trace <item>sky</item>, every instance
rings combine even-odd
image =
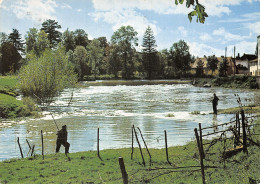
[[[192,6],[188,9],[185,5],[175,5],[175,0],[0,0],[0,32],[4,32],[9,35],[14,28],[18,30],[23,39],[29,29],[34,27],[40,29],[43,22],[48,19],[56,20],[61,27],[60,31],[63,32],[68,28],[71,32],[77,29],[82,29],[86,31],[90,39],[105,36],[109,42],[114,32],[122,26],[131,25],[138,33],[139,45],[137,49],[140,50],[142,44],[144,32],[149,25],[152,29],[156,40],[157,50],[168,49],[176,42],[183,40],[189,45],[190,53],[196,57],[200,57],[212,55],[220,56],[225,55],[225,47],[227,47],[227,56],[234,56],[234,46],[236,47],[235,51],[241,55],[245,54],[254,54],[256,49],[257,37],[260,33],[260,0],[199,0],[200,3],[205,6],[205,10],[209,16],[206,19],[204,24],[197,23],[195,18],[190,22],[187,15],[192,10]]]

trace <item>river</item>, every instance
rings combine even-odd
[[[198,127],[198,123],[202,123],[202,127],[209,126],[215,123],[227,122],[232,119],[235,115],[218,115],[214,120],[211,101],[214,93],[216,93],[220,100],[218,106],[221,109],[238,106],[234,94],[238,94],[244,105],[253,104],[260,96],[259,91],[239,89],[205,88],[195,87],[189,84],[179,84],[135,85],[132,82],[131,85],[86,85],[80,88],[74,89],[67,89],[58,96],[50,109],[60,129],[66,123],[68,130],[68,141],[71,145],[70,152],[75,152],[91,150],[96,150],[97,144],[97,128],[100,128],[100,149],[107,149],[131,147],[131,126],[134,125],[140,128],[149,148],[164,148],[164,130],[167,130],[168,142],[168,146],[182,145],[194,138],[194,128]],[[50,112],[44,112],[44,117],[37,119],[27,119],[14,123],[2,120],[0,130],[0,160],[20,157],[19,147],[16,141],[19,136],[24,155],[28,154],[27,138],[31,145],[35,145],[37,154],[41,154],[41,146],[40,131],[43,130],[45,154],[55,153],[56,127],[52,119]],[[196,115],[189,114],[195,111],[200,111],[200,114]],[[71,95],[73,90],[73,97],[69,106]],[[62,147],[61,151],[65,151]]]

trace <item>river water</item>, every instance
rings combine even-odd
[[[210,126],[231,120],[235,115],[219,115],[215,118],[212,113],[212,105],[211,101],[214,93],[216,93],[220,100],[218,106],[221,109],[238,106],[234,94],[238,94],[244,105],[253,104],[260,96],[259,91],[236,89],[210,88],[201,88],[186,84],[179,84],[135,85],[132,82],[131,85],[111,85],[107,86],[99,85],[92,86],[86,85],[77,89],[68,89],[63,92],[50,107],[50,109],[59,127],[66,124],[68,129],[68,141],[71,145],[70,152],[75,152],[91,150],[96,150],[97,144],[97,128],[100,128],[100,149],[109,149],[116,148],[131,147],[131,126],[139,127],[149,148],[161,148],[165,147],[164,140],[164,130],[167,130],[168,146],[182,145],[194,138],[194,128],[198,127],[198,123],[202,123],[202,127]],[[37,154],[41,154],[41,146],[40,131],[43,130],[45,154],[55,153],[56,127],[52,119],[50,112],[44,112],[44,117],[39,119],[28,119],[14,123],[2,120],[0,130],[0,160],[8,159],[21,156],[17,142],[19,136],[24,155],[28,154],[27,138],[31,145],[35,145]],[[195,115],[189,114],[194,111],[200,111],[200,115]],[[73,90],[73,97],[69,106],[71,95]],[[62,147],[61,151],[65,151]]]

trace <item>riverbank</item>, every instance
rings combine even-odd
[[[259,89],[260,87],[257,82],[256,77],[250,76],[240,75],[242,76],[231,76],[225,77],[207,78],[199,78],[195,79],[195,86],[202,87],[218,87],[230,88],[234,88],[253,89]]]
[[[35,104],[35,102],[30,98],[23,98],[21,101],[16,98],[19,94],[17,88],[18,80],[17,76],[0,76],[0,118],[9,118],[9,119],[29,116],[38,117],[40,116],[39,111],[39,110]]]
[[[152,159],[150,165],[149,160],[149,156],[146,150],[142,149],[146,165],[142,166],[142,159],[138,148],[134,149],[133,159],[131,161],[131,148],[107,150],[100,151],[100,159],[97,155],[97,151],[92,151],[73,153],[69,155],[71,159],[70,162],[63,153],[49,155],[45,155],[44,160],[40,154],[33,157],[29,157],[22,159],[13,159],[0,162],[0,183],[122,183],[120,168],[118,162],[118,157],[123,157],[127,174],[130,183],[202,183],[197,145],[194,140],[183,146],[168,147],[169,159],[172,165],[169,164],[166,159],[165,149],[149,149]],[[207,183],[256,183],[260,181],[260,170],[259,147],[252,145],[248,146],[248,154],[241,152],[228,159],[224,162],[222,158],[223,146],[223,142],[217,142],[211,149],[212,154],[207,154],[203,165],[212,167],[206,169],[205,174]],[[252,140],[260,140],[260,136],[255,135]],[[258,132],[260,127],[256,126],[254,131]],[[227,141],[225,146],[233,144]],[[259,118],[256,123],[260,123]],[[210,142],[205,139],[204,142]]]

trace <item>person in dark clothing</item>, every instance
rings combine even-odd
[[[217,97],[215,93],[214,93],[212,102],[213,106],[213,113],[217,115],[217,107],[219,98]]]
[[[58,131],[56,135],[57,135],[56,149],[56,153],[58,153],[60,149],[60,148],[62,144],[65,148],[65,154],[67,155],[69,153],[69,149],[70,145],[67,141],[67,137],[68,133],[67,134],[67,129],[66,125],[63,125],[61,130]]]

